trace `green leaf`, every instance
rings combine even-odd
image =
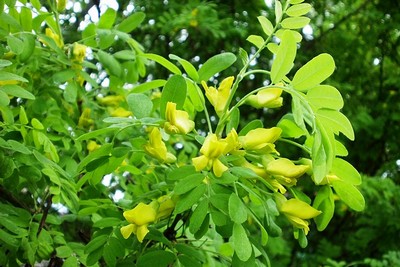
[[[32,30],[32,10],[29,8],[25,6],[21,8],[20,15],[20,21],[23,28],[25,32],[31,32]]]
[[[282,29],[278,30],[275,34],[275,36],[281,39],[284,33],[288,31],[289,32],[293,35],[294,39],[297,42],[295,43],[300,43],[302,41],[303,37],[299,32],[293,30],[285,29]],[[272,44],[274,43],[269,43]]]
[[[337,135],[340,131],[341,132],[347,137],[351,140],[354,140],[355,136],[354,137],[354,132],[351,124],[347,117],[340,112],[335,110],[325,109],[319,109],[316,113],[317,118],[318,118],[325,127],[331,129]]]
[[[183,179],[188,176],[197,173],[194,166],[192,165],[185,165],[178,168],[174,169],[167,174],[167,179],[172,180],[176,180]]]
[[[290,4],[292,5],[299,4],[305,1],[303,0],[290,0]]]
[[[3,85],[2,87],[1,85],[1,90],[8,94],[9,95],[21,98],[33,100],[35,99],[35,96],[31,93],[20,86],[18,85]]]
[[[175,248],[178,252],[186,255],[196,259],[199,261],[203,262],[205,261],[205,257],[201,250],[200,250],[196,247],[195,247],[185,244],[177,243],[179,244],[176,244]]]
[[[235,166],[237,167],[232,167],[230,168],[230,172],[236,176],[241,178],[250,179],[254,179],[259,177],[254,171],[248,168],[244,167],[239,167]]]
[[[257,18],[262,27],[263,30],[266,35],[269,36],[273,33],[274,29],[273,25],[272,24],[266,17],[262,16],[258,16]]]
[[[342,201],[346,203],[350,208],[356,211],[362,211],[365,207],[365,201],[363,196],[357,188],[353,185],[347,182],[340,180],[332,180],[331,183],[335,191]]]
[[[331,172],[337,176],[342,180],[346,182],[350,183],[354,185],[360,185],[361,183],[361,176],[357,170],[349,163],[346,161],[340,158],[335,158],[333,162]]]
[[[6,67],[12,65],[12,62],[8,60],[0,59],[0,67]]]
[[[314,200],[313,207],[318,210],[322,211],[322,213],[316,217],[315,216],[314,220],[317,226],[318,231],[322,231],[326,228],[333,217],[335,208],[334,198],[333,197],[333,193],[329,185],[324,185],[326,186],[321,186]]]
[[[288,31],[284,32],[274,61],[273,62],[271,70],[271,79],[273,84],[280,82],[286,74],[290,71],[293,66],[293,63],[296,56],[297,45],[292,33]]]
[[[327,154],[326,149],[322,142],[322,136],[320,132],[321,131],[317,131],[314,137],[311,154],[312,158],[313,176],[315,183],[318,184],[324,179],[328,172],[329,171],[327,167]]]
[[[76,141],[80,142],[81,141],[91,139],[100,135],[102,135],[106,133],[110,133],[118,130],[118,128],[100,128],[102,129],[94,130],[94,131],[83,134],[77,138],[76,137]]]
[[[284,19],[281,23],[281,25],[283,28],[290,29],[299,29],[309,24],[310,20],[310,18],[306,17],[292,17]]]
[[[232,240],[232,244],[235,252],[238,257],[241,261],[246,261],[251,257],[252,253],[252,246],[249,240],[248,236],[244,227],[240,224],[235,223],[233,227]]]
[[[130,91],[133,93],[142,93],[148,91],[152,89],[163,87],[166,83],[168,81],[161,79],[157,79],[139,85],[135,87]]]
[[[151,251],[138,258],[137,265],[137,267],[147,267],[151,266],[164,267],[170,266],[175,260],[175,256],[176,255],[171,252],[163,250],[158,250],[154,251]]]
[[[310,11],[312,7],[311,5],[307,3],[302,3],[304,4],[300,4],[289,7],[286,12],[287,15],[292,17],[296,17],[301,16],[306,14]]]
[[[160,109],[161,117],[165,119],[165,113],[167,102],[173,102],[177,104],[176,108],[179,110],[182,110],[185,100],[186,100],[187,88],[185,79],[180,75],[174,75],[169,78],[162,91],[162,93],[160,103]]]
[[[12,150],[22,153],[27,155],[32,154],[32,153],[33,152],[24,145],[19,142],[11,139],[7,141],[8,144]]]
[[[7,36],[7,45],[10,47],[11,51],[18,55],[22,53],[24,45],[23,41],[17,37],[13,36],[14,35],[11,35]]]
[[[190,220],[189,229],[192,234],[194,234],[199,231],[201,227],[204,220],[205,220],[206,216],[208,213],[208,208],[209,202],[207,198],[204,198],[204,199],[200,201],[198,205],[195,209],[190,218]]]
[[[68,246],[59,246],[61,247],[57,247],[56,250],[57,256],[61,258],[67,258],[71,256],[73,252],[73,250]]]
[[[132,111],[135,117],[139,119],[141,118],[150,116],[151,112],[153,108],[153,103],[150,98],[147,95],[141,94],[132,93],[127,96],[127,102],[131,111]]]
[[[277,0],[275,0],[275,7],[274,9],[275,13],[275,17],[276,23],[280,23],[279,22],[281,19],[283,14],[283,10],[281,2]]]
[[[226,134],[228,134],[230,133],[232,129],[237,129],[240,121],[240,112],[238,108],[234,108],[231,112],[230,115],[229,120],[226,127]]]
[[[214,75],[226,69],[232,65],[236,60],[236,56],[230,52],[226,52],[226,53],[219,54],[212,57],[207,60],[200,68],[198,72],[199,76],[198,82],[199,81],[207,81]]]
[[[299,69],[294,76],[292,83],[294,88],[301,91],[305,91],[318,85],[329,77],[333,73],[335,68],[335,64],[333,59],[331,55],[324,53],[315,57]]]
[[[0,70],[0,81],[15,81],[28,82],[28,80],[20,76],[13,73],[8,72]]]
[[[115,21],[117,14],[117,13],[114,9],[110,8],[108,8],[104,14],[102,14],[99,20],[98,24],[98,28],[105,29],[111,29]]]
[[[0,230],[0,240],[5,243],[4,244],[17,248],[19,245],[19,240],[12,235],[5,231],[1,229]]]
[[[180,264],[181,264],[180,266],[200,267],[203,266],[200,262],[192,257],[189,256],[184,254],[180,254],[179,256],[178,254],[178,259]]]
[[[180,180],[175,186],[174,188],[174,192],[178,195],[184,194],[185,193],[193,189],[201,184],[205,178],[203,174],[199,173],[195,173],[197,174],[193,174],[185,178]]]
[[[145,18],[145,14],[142,12],[137,12],[133,14],[132,14],[128,17],[122,20],[122,22],[117,26],[117,30],[127,33],[129,33],[133,31],[135,29],[142,23]]]
[[[194,107],[196,111],[200,112],[204,110],[204,105],[205,101],[204,96],[197,84],[188,79],[186,79],[187,89],[188,96],[193,104]]]
[[[100,62],[109,74],[112,75],[119,77],[121,77],[122,73],[122,68],[118,60],[110,54],[105,52],[101,50],[98,50],[97,55]]]
[[[10,102],[10,100],[7,94],[1,90],[0,91],[0,106],[8,106]]]
[[[141,54],[140,56],[156,62],[164,67],[170,71],[174,74],[178,74],[180,75],[182,74],[178,67],[165,58],[157,54],[145,53],[146,54]]]
[[[325,108],[339,110],[343,107],[343,99],[340,93],[335,87],[328,85],[319,85],[308,90],[307,95],[306,93],[306,98],[309,102],[309,103],[315,107],[315,109]]]
[[[99,235],[90,241],[85,247],[85,254],[89,254],[94,251],[103,246],[106,242],[108,238],[108,236],[106,235]]]
[[[58,84],[68,82],[66,81],[70,80],[76,76],[76,72],[75,70],[67,69],[66,70],[58,71],[60,72],[55,72],[53,76],[52,77],[53,81]]]
[[[281,128],[282,132],[281,137],[298,138],[306,134],[305,133],[295,122],[294,119],[293,114],[286,114],[286,115],[282,117],[282,119],[278,122],[277,127]]]
[[[229,198],[228,208],[229,214],[230,217],[232,221],[238,224],[240,224],[244,223],[247,219],[247,211],[245,206],[240,198],[234,193],[232,193]]]
[[[177,214],[182,213],[182,212],[192,208],[193,205],[199,201],[206,191],[206,184],[202,184],[197,187],[191,191],[183,195],[178,201],[175,208],[174,213]]]
[[[263,45],[264,45],[265,41],[263,38],[263,37],[256,35],[250,35],[246,40],[253,44],[258,48],[260,49]]]
[[[50,181],[55,184],[59,186],[61,186],[61,181],[58,175],[53,169],[49,168],[44,168],[43,170],[42,168],[42,173],[49,177]]]
[[[177,60],[182,66],[190,78],[191,78],[195,81],[199,80],[199,76],[194,66],[188,61],[177,56],[173,54],[171,54],[170,53],[169,58],[173,60]]]

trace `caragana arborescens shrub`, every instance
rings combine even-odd
[[[348,152],[338,139],[339,134],[354,140],[353,128],[341,111],[343,100],[338,90],[324,82],[334,72],[334,59],[328,54],[319,54],[291,74],[301,37],[297,31],[310,22],[305,16],[312,7],[300,0],[275,1],[275,22],[261,16],[257,18],[264,32],[262,36],[252,35],[248,37],[256,52],[249,54],[241,48],[239,55],[226,52],[211,57],[197,69],[188,61],[176,55],[163,56],[144,52],[140,44],[129,35],[143,21],[145,14],[137,12],[118,22],[116,11],[110,8],[102,14],[99,21],[86,26],[79,41],[71,44],[64,41],[61,20],[66,1],[51,1],[45,7],[37,0],[28,2],[2,1],[0,37],[0,110],[1,114],[0,159],[1,218],[0,223],[0,265],[16,266],[47,261],[49,265],[122,266],[127,265],[148,266],[255,265],[270,265],[265,249],[269,236],[279,236],[282,231],[277,220],[279,215],[293,225],[293,234],[303,248],[307,245],[307,235],[313,222],[320,231],[326,228],[334,213],[334,194],[353,210],[359,211],[364,208],[364,199],[356,186],[362,182],[356,169],[343,159]],[[243,127],[239,127],[241,109],[275,109],[281,107],[284,100],[292,103],[291,113],[285,114],[275,127],[265,128],[261,120],[250,121]],[[239,100],[234,97],[245,77],[258,74],[268,75],[269,79]],[[156,77],[154,73],[143,83],[138,83],[140,77],[146,77],[147,64],[157,64],[171,72],[170,77]],[[273,61],[269,70],[253,69],[250,63],[257,58]],[[243,66],[235,76],[224,77],[224,71],[235,63]],[[295,146],[300,151],[296,158],[285,158],[285,147]],[[309,196],[302,190],[302,182],[309,180],[316,186]],[[205,124],[196,125],[193,120],[198,113],[205,113]]]

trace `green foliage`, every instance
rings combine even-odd
[[[315,220],[318,230],[326,229],[334,211],[333,192],[351,209],[360,211],[365,207],[364,199],[357,187],[361,182],[360,175],[352,165],[340,158],[347,151],[340,142],[342,135],[353,141],[354,133],[349,120],[341,111],[343,100],[336,87],[322,84],[333,72],[335,64],[330,54],[321,53],[294,72],[297,49],[302,37],[296,30],[308,25],[310,19],[304,16],[312,7],[299,1],[275,2],[275,22],[264,16],[257,17],[264,36],[252,35],[246,39],[258,48],[253,51],[239,50],[240,66],[234,53],[217,51],[197,66],[177,55],[169,55],[170,60],[160,53],[147,53],[132,32],[144,27],[145,13],[139,12],[131,13],[122,21],[115,9],[107,8],[96,23],[88,23],[77,40],[69,41],[60,19],[65,11],[60,1],[23,3],[23,7],[16,9],[12,1],[6,1],[1,15],[0,48],[0,185],[1,195],[0,246],[1,265],[35,264],[48,260],[50,265],[119,266],[135,264],[139,266],[271,265],[268,249],[270,238],[293,232],[301,248],[307,247],[311,220]],[[226,35],[222,28],[227,21],[219,21],[212,4],[200,4],[196,6],[188,5],[184,14],[174,21],[167,12],[159,18],[160,33],[173,35],[176,26],[187,24],[197,29],[199,22],[214,26],[206,31],[216,37]],[[248,109],[271,109],[282,107],[282,93],[292,106],[290,113],[285,111],[277,127],[266,128],[262,120],[249,120],[242,126],[241,111]],[[241,89],[243,82],[253,74],[268,75],[268,84],[253,85],[248,93]],[[251,68],[252,61],[260,57],[271,58],[271,66],[261,69]],[[289,158],[284,151],[293,147],[301,151]],[[204,116],[206,124],[194,120],[200,113]],[[289,221],[294,229],[281,229]],[[311,192],[304,190],[304,183],[310,183]],[[147,72],[162,66],[162,72]],[[273,52],[265,57],[266,47]]]

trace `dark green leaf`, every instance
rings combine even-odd
[[[200,185],[203,181],[205,179],[204,175],[200,173],[195,173],[197,174],[193,174],[183,179],[179,180],[179,182],[175,185],[174,190],[174,192],[178,195],[184,194],[185,193]]]
[[[196,208],[192,214],[190,218],[190,222],[189,226],[190,232],[194,234],[199,231],[208,213],[208,199],[204,198],[206,199],[201,200]]]
[[[156,251],[151,251],[138,258],[137,265],[139,267],[147,267],[151,266],[166,267],[173,263],[175,260],[176,255],[168,251],[162,250],[158,250]]]
[[[199,201],[204,194],[206,190],[206,184],[202,184],[197,187],[191,191],[183,195],[178,201],[175,208],[174,213],[177,214],[182,213],[182,212],[192,208],[193,205]]]

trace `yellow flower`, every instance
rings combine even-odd
[[[128,117],[133,115],[132,112],[127,110],[122,107],[118,107],[118,108],[112,110],[110,115],[113,117]]]
[[[159,129],[155,127],[150,133],[149,138],[149,142],[143,147],[146,153],[160,161],[160,162],[164,162],[171,163],[176,161],[176,157],[172,154],[168,152],[165,144],[162,140],[162,138],[161,133]]]
[[[256,108],[274,108],[281,107],[283,103],[283,99],[281,96],[282,92],[282,88],[270,87],[259,91],[256,95],[252,95],[247,98],[246,103]]]
[[[90,127],[94,124],[94,120],[90,118],[91,109],[89,108],[85,108],[82,113],[80,117],[79,116],[78,126],[82,128],[88,128]]]
[[[157,210],[157,214],[156,218],[158,219],[162,219],[167,217],[171,214],[175,207],[175,203],[171,198],[170,196],[166,196],[166,195],[158,198],[157,201],[154,201],[158,206]]]
[[[139,203],[134,209],[124,212],[123,215],[130,224],[121,228],[120,230],[122,235],[126,240],[133,232],[137,237],[139,242],[142,242],[145,237],[149,231],[147,227],[149,223],[155,222],[156,218],[156,211],[151,204],[147,205],[143,203]]]
[[[107,106],[117,106],[126,99],[123,96],[119,95],[110,95],[108,96],[96,98],[98,99],[96,100],[100,103],[99,104]]]
[[[94,151],[95,150],[96,150],[102,146],[96,143],[98,142],[96,142],[92,140],[90,140],[87,145],[87,150],[90,152]]]
[[[73,59],[77,62],[82,63],[85,57],[86,53],[86,51],[87,47],[84,45],[78,43],[74,43],[73,48]]]
[[[275,194],[277,207],[280,212],[285,215],[287,219],[291,222],[294,227],[301,229],[303,229],[305,234],[307,235],[309,231],[309,223],[306,219],[311,219],[318,216],[322,212],[312,207],[308,204],[300,200],[294,198],[288,200],[281,194]]]
[[[279,137],[282,131],[279,127],[273,127],[268,129],[260,128],[254,129],[250,131],[244,136],[239,137],[239,140],[245,150],[255,150],[262,153],[267,153],[276,152],[274,143]]]
[[[186,134],[193,130],[194,128],[194,123],[193,121],[189,119],[189,115],[186,111],[178,110],[176,108],[176,103],[170,102],[168,102],[166,108],[165,116],[167,121],[164,125],[164,129],[167,133],[171,134],[175,134],[179,133],[182,134]]]
[[[243,153],[245,152],[240,150],[241,146],[241,143],[239,142],[239,138],[237,133],[235,129],[233,127],[232,129],[224,140],[226,141],[227,145],[223,153],[224,154],[229,154],[227,153],[238,155],[240,155],[245,154]]]
[[[291,186],[296,185],[297,179],[309,170],[310,166],[306,165],[296,165],[288,159],[284,158],[279,158],[281,159],[277,159],[267,162],[263,161],[266,171],[271,174],[282,184],[286,186]]]
[[[197,170],[195,171],[200,171],[206,168],[211,169],[212,167],[213,172],[217,177],[221,177],[223,173],[229,168],[223,164],[218,158],[222,155],[226,148],[227,144],[224,140],[219,140],[215,134],[209,134],[206,138],[200,150],[201,156],[192,159],[193,164]]]
[[[233,83],[234,78],[235,77],[231,76],[229,77],[224,79],[221,83],[218,89],[218,90],[212,86],[208,87],[205,81],[201,82],[206,92],[206,96],[212,105],[213,105],[216,112],[219,117],[221,116],[226,104],[229,97],[231,87]]]
[[[62,48],[63,46],[63,42],[59,35],[55,33],[52,29],[48,28],[46,28],[45,31],[45,35],[49,37],[54,40],[55,44],[59,47]],[[43,43],[47,44],[44,42],[43,42]]]

